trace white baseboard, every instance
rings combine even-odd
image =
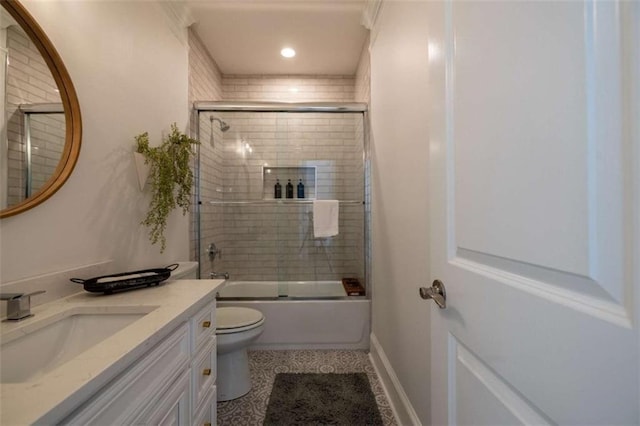
[[[370,337],[370,341],[371,347],[369,356],[383,387],[392,409],[398,425],[408,425],[423,426],[408,398],[382,347],[373,332]]]

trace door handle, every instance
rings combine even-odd
[[[446,308],[446,293],[444,284],[439,280],[434,280],[431,287],[428,288],[424,287],[419,288],[419,294],[422,299],[431,299],[442,309]]]

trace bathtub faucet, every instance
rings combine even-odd
[[[230,277],[228,272],[219,272],[221,273],[215,272],[211,272],[210,274],[210,278],[213,279],[218,279],[223,278],[226,280],[230,279],[228,278]]]

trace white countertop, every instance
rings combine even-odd
[[[62,312],[78,307],[107,312],[115,307],[149,308],[153,311],[64,364],[51,371],[28,382],[0,384],[0,425],[50,424],[59,422],[75,408],[121,372],[132,362],[145,353],[177,327],[209,302],[214,301],[216,291],[225,280],[169,280],[159,286],[109,295],[105,295],[83,292],[33,308],[34,317],[15,323],[0,323],[0,337],[19,328],[27,327],[29,323],[58,315]]]

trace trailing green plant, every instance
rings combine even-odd
[[[152,187],[152,196],[146,218],[140,223],[149,229],[149,238],[153,245],[160,241],[162,253],[166,247],[166,239],[164,235],[168,216],[174,208],[181,207],[184,215],[189,211],[193,181],[193,173],[191,169],[191,159],[195,152],[194,148],[199,142],[180,132],[177,127],[176,123],[173,123],[169,134],[158,147],[149,147],[148,131],[134,137],[137,144],[136,151],[144,155],[146,163],[150,165],[149,179]]]

